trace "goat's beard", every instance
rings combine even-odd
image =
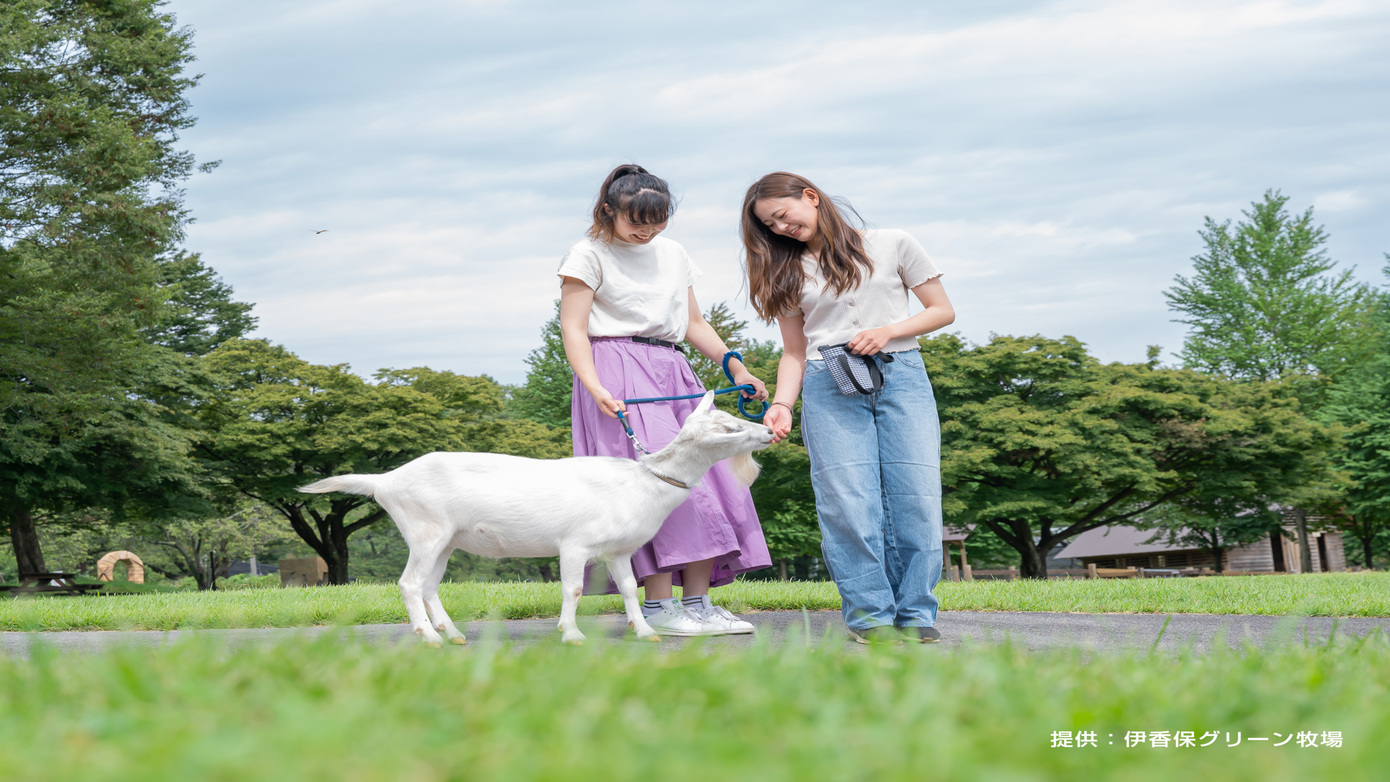
[[[743,453],[730,458],[729,463],[732,474],[738,482],[745,486],[749,486],[756,480],[760,473],[760,467],[750,453]]]

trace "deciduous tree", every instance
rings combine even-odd
[[[1207,218],[1202,234],[1206,252],[1195,257],[1193,277],[1176,276],[1173,288],[1166,292],[1170,308],[1184,316],[1176,319],[1191,326],[1180,356],[1188,366],[1227,377],[1258,381],[1286,380],[1295,383],[1308,409],[1317,411],[1329,383],[1348,367],[1354,367],[1367,358],[1366,314],[1370,291],[1356,282],[1350,269],[1338,271],[1325,251],[1326,232],[1313,222],[1312,207],[1295,216],[1284,209],[1289,198],[1272,189],[1236,225]],[[1310,571],[1312,564],[1305,510],[1294,515],[1303,573]],[[1295,506],[1308,504],[1295,498]]]
[[[166,551],[173,564],[173,568],[164,568],[157,559],[152,559],[145,564],[168,578],[176,578],[186,575],[194,578],[199,590],[215,590],[218,578],[225,577],[232,562],[255,556],[267,547],[282,544],[297,537],[286,526],[284,520],[271,509],[258,503],[245,503],[225,515],[171,521],[161,525],[162,536],[153,541]]]
[[[1099,364],[1075,338],[995,337],[985,345],[971,346],[953,334],[922,340],[922,353],[932,375],[943,420],[943,481],[947,522],[957,525],[977,523],[976,534],[988,529],[1019,553],[1021,571],[1026,577],[1045,578],[1045,554],[1081,532],[1114,523],[1131,523],[1163,506],[1194,494],[1240,496],[1254,502],[1280,499],[1282,488],[1327,449],[1326,432],[1299,415],[1297,401],[1276,384],[1238,384],[1188,370],[1161,369],[1155,364]]]
[[[1361,351],[1367,290],[1355,281],[1352,269],[1338,270],[1325,251],[1326,231],[1314,224],[1312,207],[1297,216],[1286,212],[1287,197],[1272,189],[1245,214],[1245,220],[1235,225],[1207,218],[1202,235],[1206,250],[1193,259],[1193,277],[1176,276],[1174,286],[1165,293],[1171,309],[1183,315],[1177,320],[1190,326],[1180,357],[1192,368],[1233,378],[1267,381],[1296,377],[1332,377]]]
[[[503,389],[489,378],[464,376],[422,368],[382,371],[372,384],[351,373],[346,365],[328,366],[308,364],[282,348],[257,340],[232,340],[208,355],[207,365],[225,379],[222,389],[199,408],[198,415],[204,427],[197,450],[207,471],[226,488],[262,502],[284,515],[294,530],[328,565],[331,583],[346,583],[349,573],[348,537],[385,517],[385,512],[368,498],[352,495],[305,495],[297,487],[334,474],[386,472],[430,451],[475,451],[480,440],[534,456],[553,455],[557,447],[549,428],[537,435],[530,422],[496,423],[503,403]]]

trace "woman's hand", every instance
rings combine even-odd
[[[763,419],[763,424],[767,426],[773,431],[775,444],[787,438],[792,426],[792,415],[790,407],[783,403],[774,403],[766,412]]]
[[[893,327],[886,326],[861,332],[851,339],[848,343],[849,351],[855,354],[869,356],[877,354],[895,338]]]
[[[610,418],[617,419],[617,413],[620,411],[625,412],[626,408],[623,402],[613,397],[605,388],[599,386],[588,390],[601,411]]]
[[[755,393],[751,395],[746,392],[742,392],[744,397],[757,401],[762,401],[768,399],[768,393],[765,384],[745,368],[741,366],[738,370],[732,373],[734,385],[751,385],[755,388]]]

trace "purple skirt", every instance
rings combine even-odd
[[[631,561],[639,585],[652,573],[674,572],[673,583],[680,586],[680,570],[690,563],[714,559],[711,587],[731,583],[738,573],[770,567],[771,559],[749,491],[735,480],[725,463],[716,463],[685,502],[669,515],[652,541],[635,551]],[[590,338],[598,377],[606,389],[619,400],[692,394],[705,392],[683,354],[672,349],[618,338]],[[572,396],[572,430],[575,456],[613,456],[634,459],[639,455],[619,422],[603,414],[587,390],[575,379]],[[689,399],[631,405],[626,415],[639,441],[652,453],[668,445],[700,400]],[[616,588],[610,580],[604,593],[616,593]],[[601,591],[589,585],[587,593]]]

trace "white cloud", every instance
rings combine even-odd
[[[1318,212],[1338,212],[1356,210],[1368,202],[1355,190],[1341,190],[1317,195],[1312,199]]]
[[[706,273],[696,290],[705,306],[724,299],[754,322],[742,300],[737,221],[744,188],[767,170],[791,169],[850,199],[872,225],[910,229],[942,266],[967,337],[1006,333],[1076,334],[1107,360],[1141,360],[1147,343],[1178,347],[1182,329],[1170,323],[1161,292],[1197,251],[1202,217],[1235,218],[1268,188],[1281,188],[1300,209],[1313,204],[1333,239],[1332,255],[1371,268],[1385,246],[1376,216],[1390,207],[1390,113],[1381,94],[1390,72],[1390,9],[1366,2],[1069,1],[1050,3],[813,3],[769,22],[780,3],[729,5],[387,2],[242,3],[172,0],[181,23],[194,25],[204,83],[192,96],[201,124],[184,135],[200,158],[225,160],[222,168],[189,184],[189,204],[198,220],[187,243],[258,307],[262,334],[319,363],[351,362],[359,371],[420,364],[519,382],[556,293],[554,265],[583,231],[598,182],[613,164],[635,159],[669,180],[683,200],[668,235],[682,242]],[[754,323],[754,334],[773,339],[776,330]]]

